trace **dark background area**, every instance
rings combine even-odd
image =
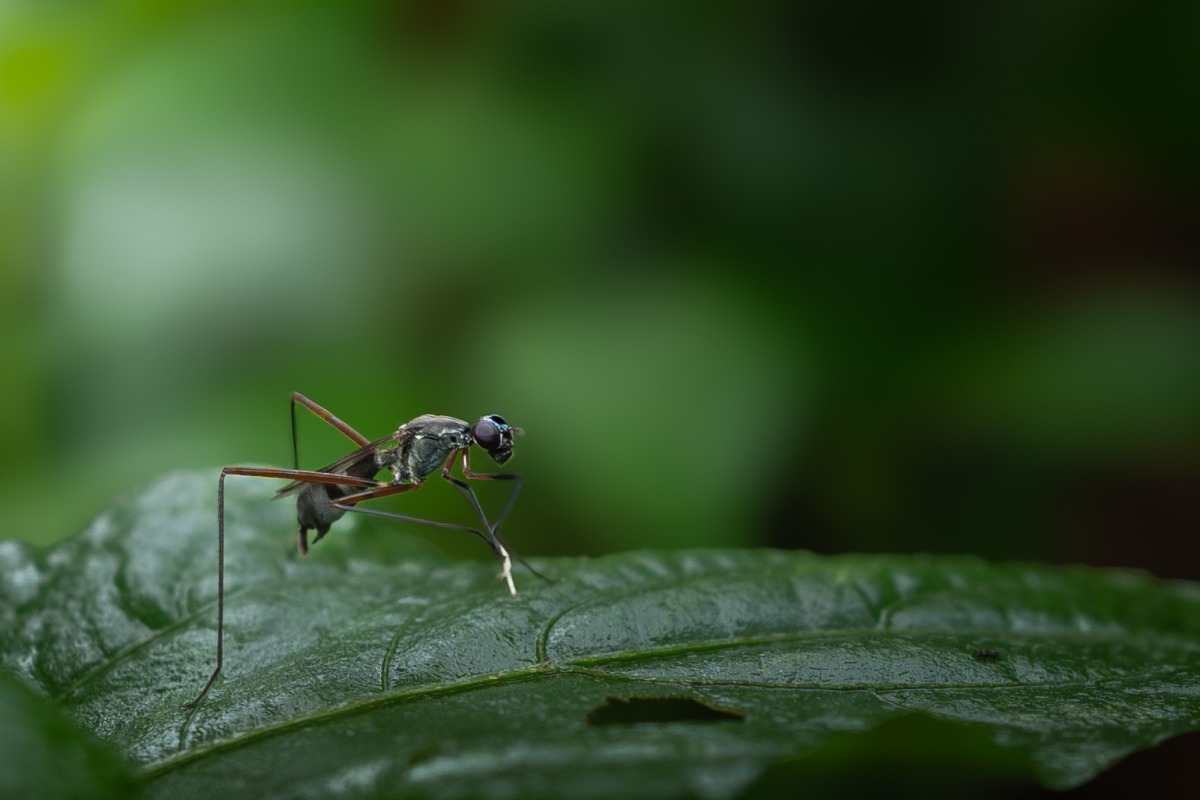
[[[1200,578],[1194,531],[1200,474],[1200,183],[1197,172],[1200,5],[1192,3],[714,2],[119,2],[17,1],[0,9],[0,497],[8,535],[45,543],[77,531],[114,496],[177,468],[289,463],[287,396],[299,389],[374,439],[420,413],[501,414],[526,430],[511,466],[529,478],[506,535],[530,556],[706,545],[803,547],[823,551],[927,551],[1144,568],[1166,578]],[[302,461],[311,468],[339,457],[348,443],[314,420],[301,420]],[[447,486],[394,500],[408,512],[455,519],[467,513]],[[417,531],[452,554],[488,558],[477,542]]]

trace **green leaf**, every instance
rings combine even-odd
[[[101,800],[105,798],[130,798],[137,789],[133,771],[108,748],[74,726],[54,704],[39,696],[10,675],[0,671],[0,765],[0,798],[37,798],[41,800]]]
[[[916,713],[1015,755],[1051,788],[1077,786],[1127,754],[1200,727],[1200,587],[1131,572],[989,563],[963,557],[819,556],[771,551],[636,552],[593,560],[538,560],[535,565],[560,579],[545,583],[519,570],[520,597],[510,598],[491,563],[447,564],[390,524],[359,531],[349,517],[305,559],[289,556],[294,522],[290,505],[269,502],[270,481],[228,481],[225,670],[209,695],[191,714],[180,709],[209,676],[215,642],[215,474],[181,472],[115,504],[79,536],[42,553],[10,541],[0,546],[0,663],[60,702],[72,716],[141,766],[149,797],[277,796],[282,797],[733,797],[779,763]]]

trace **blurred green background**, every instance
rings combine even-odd
[[[1199,578],[1194,526],[1200,486],[1200,184],[1197,173],[1200,5],[1117,3],[815,2],[263,2],[9,0],[0,4],[0,424],[4,535],[45,542],[76,532],[113,497],[172,469],[231,464],[289,464],[287,396],[299,389],[374,439],[419,413],[500,414],[526,429],[511,466],[529,477],[506,534],[524,554],[596,553],[640,546],[771,545],[831,551],[935,551],[1148,567],[1162,575]],[[313,419],[301,419],[302,462],[312,468],[340,456],[348,442]],[[440,485],[391,505],[444,518],[467,518],[457,495]],[[425,532],[434,545],[486,559],[485,547]]]

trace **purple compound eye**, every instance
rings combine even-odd
[[[476,442],[486,450],[491,451],[496,449],[500,446],[502,437],[500,426],[490,417],[484,417],[475,423],[472,429],[472,434]]]
[[[512,455],[513,434],[522,432],[510,426],[502,417],[493,414],[481,418],[472,426],[471,433],[475,443],[482,447],[497,464],[504,464]]]

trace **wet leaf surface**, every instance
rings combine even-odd
[[[426,545],[386,527],[358,530],[346,520],[304,560],[291,555],[292,507],[267,501],[273,488],[266,480],[229,482],[226,669],[208,697],[190,713],[179,708],[200,689],[211,668],[215,638],[215,475],[178,473],[116,503],[79,536],[44,552],[11,542],[0,545],[1,662],[142,769],[147,797],[255,796],[270,797],[734,797],[779,764],[820,750],[845,736],[886,729],[913,714],[952,727],[1026,763],[1041,782],[1060,789],[1084,782],[1124,756],[1200,726],[1200,587],[1129,572],[984,562],[970,557],[828,556],[772,551],[635,552],[591,560],[535,560],[553,583],[519,572],[520,597],[509,598],[492,562],[448,564]]]

